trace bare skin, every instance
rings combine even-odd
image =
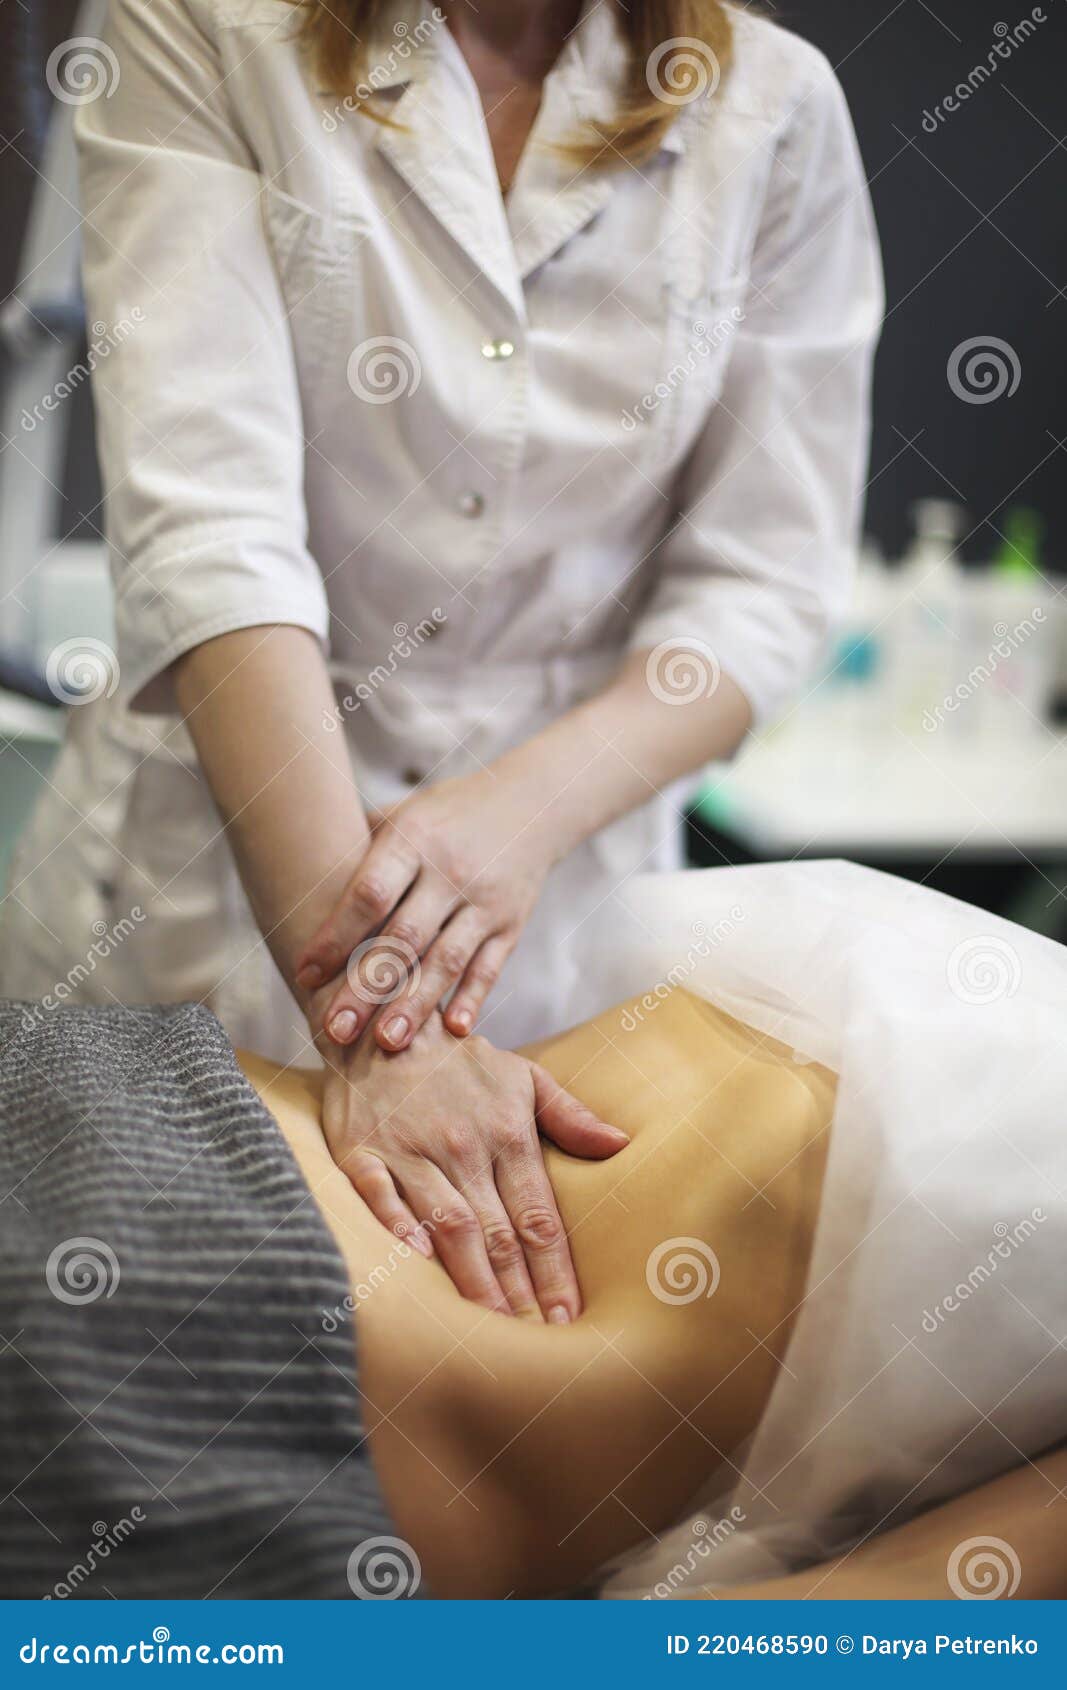
[[[604,1163],[584,1163],[547,1149],[550,1173],[584,1289],[584,1313],[566,1327],[500,1317],[463,1301],[438,1262],[409,1252],[374,1218],[333,1161],[319,1125],[318,1078],[245,1057],[241,1063],[280,1123],[349,1267],[357,1313],[359,1368],[374,1461],[399,1532],[417,1548],[431,1588],[440,1596],[539,1596],[576,1586],[615,1553],[666,1525],[756,1425],[768,1398],[802,1293],[819,1204],[833,1098],[833,1077],[723,1016],[701,1000],[677,990],[627,1033],[616,1009],[530,1053],[600,1116],[615,1120],[632,1136],[628,1147]],[[659,1245],[692,1237],[713,1249],[721,1275],[714,1295],[673,1302],[653,1293],[645,1270]]]
[[[580,0],[545,0],[519,7],[491,2],[475,8],[449,4],[444,6],[450,29],[465,56],[481,98],[502,192],[508,193],[541,102],[543,81],[580,16]]]
[[[456,1202],[465,1201],[472,1169],[452,1155],[425,1108],[412,1120],[395,1108],[387,1121],[375,1115],[361,1081],[363,1060],[357,1048],[336,1046],[321,1031],[322,1012],[337,983],[309,993],[296,983],[293,949],[342,892],[354,865],[362,861],[369,837],[345,736],[328,730],[334,698],[317,640],[302,628],[281,626],[241,629],[204,643],[181,659],[174,683],[256,917],[277,965],[307,1015],[309,1029],[325,1062],[322,1117],[330,1149],[384,1225],[393,1227],[401,1211],[410,1229],[421,1218],[404,1209],[393,1178],[415,1153],[425,1165],[422,1185],[445,1176]],[[486,1244],[470,1230],[447,1259],[458,1284],[494,1307],[508,1301],[507,1289],[496,1277],[485,1285]],[[561,1095],[548,1115],[538,1111],[538,1125],[547,1138],[559,1136],[575,1154],[609,1155],[600,1124],[580,1121]],[[492,1131],[479,1145],[478,1170],[493,1168],[514,1189],[516,1168],[504,1169],[497,1126],[510,1124],[528,1108],[529,1080],[514,1063],[507,1109],[497,1109]],[[560,1244],[552,1298],[542,1307],[546,1318],[554,1306],[577,1312],[581,1295],[557,1217]],[[537,1206],[555,1211],[552,1195],[528,1114],[534,1169],[519,1138],[511,1136],[512,1157],[524,1161]],[[521,1215],[507,1211],[517,1229]]]
[[[1047,1453],[880,1536],[873,1536],[847,1555],[782,1578],[730,1588],[725,1594],[736,1600],[946,1600],[958,1596],[949,1579],[949,1561],[959,1546],[973,1539],[993,1539],[1009,1546],[1016,1559],[1019,1581],[1009,1593],[1015,1600],[1063,1600],[1067,1595],[1067,1557],[1064,1553],[1064,1523],[1067,1506],[1067,1446]],[[1011,1564],[1001,1555],[999,1564],[1007,1567],[1010,1583]],[[699,1599],[705,1592],[684,1593]]]

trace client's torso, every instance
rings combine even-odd
[[[247,1074],[279,1121],[348,1263],[356,1309],[359,1367],[374,1460],[399,1532],[417,1548],[435,1594],[537,1595],[578,1584],[612,1555],[662,1529],[757,1424],[775,1379],[803,1289],[820,1198],[833,1098],[833,1077],[678,990],[646,1006],[626,1005],[537,1048],[537,1058],[602,1117],[630,1132],[632,1144],[607,1163],[583,1163],[547,1147],[548,1164],[582,1287],[585,1312],[572,1326],[554,1327],[495,1316],[461,1300],[439,1265],[404,1249],[373,1219],[330,1158],[319,1129],[316,1078],[242,1058]]]

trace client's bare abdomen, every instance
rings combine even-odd
[[[589,1300],[633,1282],[635,1263],[647,1283],[647,1254],[678,1235],[696,1236],[714,1250],[719,1271],[717,1315],[739,1295],[738,1314],[781,1354],[802,1289],[819,1207],[834,1095],[834,1077],[820,1066],[797,1061],[792,1051],[728,1017],[704,1000],[678,989],[663,997],[629,1002],[529,1051],[601,1116],[632,1134],[631,1150],[605,1164],[581,1164],[547,1147],[549,1166]]]
[[[346,1257],[354,1285],[377,1286],[357,1307],[360,1376],[372,1430],[371,1449],[400,1531],[415,1543],[440,1594],[536,1594],[571,1586],[645,1533],[663,1529],[727,1453],[754,1429],[772,1387],[803,1289],[819,1205],[833,1097],[833,1079],[688,994],[676,990],[648,1007],[624,1005],[531,1051],[562,1083],[632,1135],[630,1146],[606,1163],[581,1163],[547,1146],[546,1156],[582,1286],[585,1312],[572,1327],[555,1328],[492,1316],[461,1301],[438,1264],[414,1256],[397,1266],[395,1240],[376,1224],[329,1159],[305,1094],[289,1108],[278,1085],[267,1095]]]

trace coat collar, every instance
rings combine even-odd
[[[584,118],[611,121],[629,56],[618,22],[615,0],[583,0],[580,16],[548,78],[566,81]],[[401,89],[426,77],[432,69],[435,51],[440,51],[443,36],[448,37],[448,46],[454,49],[442,11],[430,0],[395,0],[382,17],[368,46],[366,81],[377,92]],[[673,153],[685,150],[685,122],[679,117],[665,134],[660,148]]]
[[[367,48],[365,79],[377,91],[394,90],[394,126],[380,126],[375,144],[522,319],[525,315],[522,281],[595,216],[614,190],[616,169],[577,167],[553,150],[552,143],[578,131],[584,123],[611,118],[628,55],[611,0],[585,0],[579,21],[546,79],[541,107],[507,202],[502,199],[477,87],[439,8],[427,0],[414,0],[393,6]],[[665,152],[684,150],[684,124],[678,119],[664,138]]]

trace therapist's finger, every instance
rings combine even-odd
[[[434,1164],[424,1160],[403,1163],[400,1173],[404,1194],[412,1210],[432,1236],[436,1253],[462,1297],[491,1310],[506,1314],[510,1313],[509,1303],[490,1263],[481,1224],[467,1199]]]
[[[386,836],[371,845],[359,867],[352,876],[336,906],[314,935],[298,960],[295,980],[303,989],[312,991],[342,971],[354,949],[384,922],[416,878],[419,864],[416,854],[403,843]]]
[[[383,1011],[376,1024],[375,1037],[384,1048],[394,1052],[405,1048],[464,972],[483,940],[486,929],[486,919],[480,911],[470,906],[454,914],[442,928],[422,959],[420,969],[414,973],[407,989]]]
[[[500,1198],[521,1244],[537,1300],[546,1322],[562,1324],[574,1319],[581,1311],[581,1297],[568,1241],[536,1137],[523,1135],[512,1138],[495,1158],[496,1183]]]
[[[536,1122],[540,1132],[569,1154],[589,1159],[605,1159],[616,1154],[630,1143],[629,1135],[620,1128],[602,1121],[594,1112],[560,1085],[546,1069],[532,1061],[530,1067],[534,1086]]]
[[[326,1010],[325,1026],[336,1043],[353,1044],[380,1009],[378,1024],[392,1026],[397,1017],[394,1006],[422,981],[423,957],[454,908],[456,894],[435,876],[422,874],[406,897],[402,899],[380,932],[356,947],[348,961],[345,978]],[[410,1039],[400,1035],[409,1022],[400,1015],[401,1028],[396,1037],[381,1039],[385,1049],[400,1050]]]
[[[502,1200],[491,1173],[488,1169],[464,1184],[463,1193],[474,1212],[481,1228],[489,1263],[514,1315],[540,1320],[542,1316],[528,1268],[524,1246]]]
[[[517,943],[518,934],[498,933],[485,940],[469,962],[462,980],[444,1014],[445,1025],[456,1037],[464,1037],[472,1030],[486,998],[497,982],[505,962]]]
[[[399,1239],[415,1248],[424,1256],[432,1256],[433,1250],[427,1231],[398,1193],[394,1179],[380,1158],[374,1154],[357,1149],[344,1156],[338,1165],[376,1218]]]

